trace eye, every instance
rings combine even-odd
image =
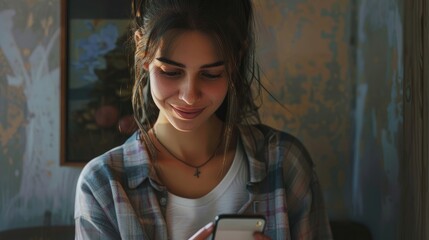
[[[222,73],[217,74],[213,74],[208,72],[203,72],[202,75],[203,76],[206,78],[211,79],[217,79],[221,77],[222,77]]]
[[[163,76],[164,75],[168,77],[177,77],[181,75],[181,72],[179,71],[169,71],[161,69],[160,68],[160,72]]]

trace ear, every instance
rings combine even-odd
[[[134,36],[134,40],[136,45],[142,40],[143,36],[143,34],[140,29],[139,29],[135,31]]]
[[[145,62],[143,65],[143,69],[148,72],[149,70],[149,63]]]

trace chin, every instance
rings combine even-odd
[[[172,126],[177,130],[181,132],[191,132],[199,128],[200,125],[196,126],[195,124],[177,124],[173,123]]]
[[[170,124],[177,130],[183,132],[191,132],[199,129],[205,125],[210,124],[208,123],[212,120],[209,119],[211,118],[207,119],[202,116],[199,117],[203,117],[202,118],[190,120],[185,120],[177,118],[175,118],[169,119]]]

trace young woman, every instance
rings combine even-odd
[[[264,233],[255,233],[255,239],[330,239],[331,235],[320,189],[310,157],[301,143],[293,136],[260,124],[257,109],[253,96],[254,90],[259,91],[259,78],[254,56],[253,8],[250,0],[144,0],[134,4],[136,23],[134,31],[135,51],[135,82],[133,96],[133,106],[139,131],[124,144],[92,160],[82,171],[77,187],[75,214],[77,239],[201,239],[205,239],[211,235],[215,216],[222,213],[247,214],[262,214],[266,217],[267,223]]]

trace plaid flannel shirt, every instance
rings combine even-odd
[[[159,184],[154,170],[144,145],[133,135],[127,142],[90,161],[82,171],[77,184],[75,207],[76,239],[169,239],[165,219],[165,212],[168,200],[168,193],[166,188]],[[257,125],[249,127],[239,126],[241,140],[243,144],[249,167],[249,181],[247,185],[249,200],[237,213],[246,214],[264,214],[267,220],[265,234],[274,239],[332,239],[329,223],[324,206],[322,193],[315,173],[313,164],[309,155],[302,144],[292,136],[263,125]]]

